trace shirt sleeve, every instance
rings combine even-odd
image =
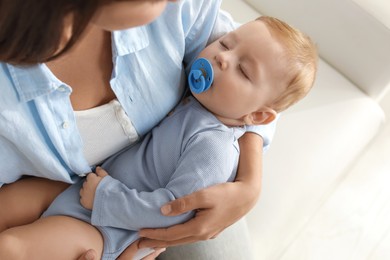
[[[93,225],[100,226],[108,226],[132,230],[137,230],[147,227],[159,228],[181,223],[192,217],[194,213],[190,212],[174,217],[167,217],[161,214],[160,207],[170,201],[201,189],[215,184],[233,180],[235,175],[238,158],[238,145],[232,145],[232,134],[228,135],[220,132],[214,133],[205,132],[195,136],[188,142],[175,170],[166,186],[150,192],[141,191],[129,188],[119,181],[107,176],[100,183],[96,191],[91,220]],[[224,138],[218,138],[222,135]],[[230,138],[229,142],[226,138]]]
[[[186,68],[187,76],[189,68],[200,52],[205,48],[215,32],[214,33],[215,24],[218,23],[221,0],[198,0],[196,1],[187,1],[183,4],[182,11],[182,17],[183,29],[185,37],[185,53],[183,61]]]
[[[219,10],[217,18],[213,27],[213,29],[207,44],[209,44],[213,42],[227,33],[237,28],[242,24],[239,23],[234,21],[231,15],[227,12],[223,10]]]

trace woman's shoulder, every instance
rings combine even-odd
[[[176,20],[180,20],[180,23],[170,24],[170,26],[178,25],[182,27],[185,32],[190,30],[199,25],[208,23],[209,20],[211,24],[215,21],[220,9],[221,4],[222,0],[199,0],[195,1],[191,0],[184,0],[169,4],[161,16],[155,21],[164,20],[164,24],[167,20],[169,21]]]

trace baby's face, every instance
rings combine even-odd
[[[236,30],[224,36],[211,44],[201,52],[199,56],[208,59],[212,64],[214,71],[214,81],[211,87],[206,91],[199,94],[193,93],[196,98],[208,109],[221,119],[232,119],[237,120],[250,113],[270,105],[275,98],[284,90],[287,85],[286,66],[287,63],[284,57],[284,49],[274,37],[272,37],[268,29],[264,23],[260,21],[253,21],[243,25]]]

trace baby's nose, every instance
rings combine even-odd
[[[220,53],[216,55],[216,58],[215,56],[218,65],[221,70],[226,70],[228,67],[228,58],[226,53]]]

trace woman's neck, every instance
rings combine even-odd
[[[111,89],[109,83],[112,71],[112,61],[111,34],[95,26],[89,26],[79,41],[66,53],[62,56],[46,64],[55,76],[60,80],[72,87],[71,101],[74,109],[79,110],[87,109],[93,107],[106,103],[116,97]]]

